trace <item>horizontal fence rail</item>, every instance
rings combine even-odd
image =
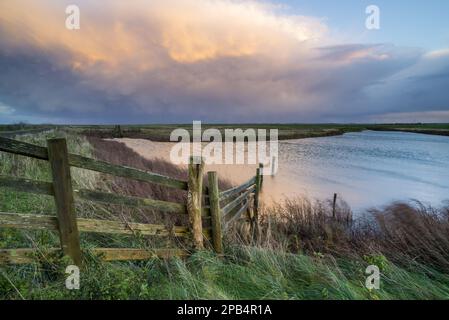
[[[255,190],[255,186],[251,186],[247,191],[240,195],[229,203],[224,207],[222,209],[222,214],[225,216],[234,209],[245,200],[246,200],[251,193]]]
[[[225,201],[233,197],[241,192],[246,189],[255,184],[255,176],[248,181],[239,186],[232,188],[228,190],[224,191],[220,193],[220,201]]]
[[[0,175],[0,187],[8,188],[16,191],[37,194],[45,195],[54,196],[54,191],[53,184],[49,182],[44,182],[40,181],[21,178],[14,177],[10,176]]]
[[[187,214],[186,206],[181,204],[164,201],[136,197],[116,195],[116,194],[84,189],[76,190],[73,190],[75,198],[91,201],[135,207],[144,207],[154,209],[159,211],[183,214]],[[16,191],[24,192],[54,196],[54,191],[53,184],[48,182],[39,181],[0,175],[0,186],[15,190]]]
[[[225,219],[225,223],[224,228],[225,230],[229,228],[230,224],[237,219],[241,217],[242,214],[248,210],[249,206],[249,201],[246,201],[240,209],[235,213],[227,215]]]
[[[181,249],[155,249],[151,250],[141,249],[111,248],[94,248],[87,251],[99,257],[104,261],[116,261],[139,260],[147,260],[153,258],[169,258],[174,256],[181,257],[189,255],[189,251]],[[62,249],[54,248],[48,249],[43,252],[37,249],[29,248],[23,248],[21,249],[0,249],[0,264],[27,264],[35,262],[40,257],[44,257],[48,254],[59,254]]]
[[[88,252],[101,256],[104,261],[123,260],[146,260],[154,257],[187,256],[191,251],[182,249],[159,249],[97,248],[82,250],[79,243],[79,232],[106,234],[156,236],[186,238],[192,240],[196,249],[203,248],[203,239],[211,240],[212,246],[217,253],[222,253],[222,231],[226,230],[230,224],[246,213],[252,227],[257,216],[258,197],[260,192],[262,179],[259,168],[255,176],[241,185],[219,192],[216,172],[208,172],[208,185],[202,186],[204,164],[194,164],[192,158],[189,165],[189,181],[184,181],[137,169],[96,160],[78,155],[68,153],[65,139],[51,139],[47,141],[48,148],[3,137],[0,137],[0,151],[16,154],[50,162],[53,182],[40,181],[10,176],[0,175],[0,187],[17,191],[53,197],[56,205],[56,216],[37,214],[28,214],[0,212],[0,227],[30,230],[46,230],[58,232],[60,236],[61,248],[46,249],[45,253],[35,248],[9,249],[0,249],[0,264],[13,264],[30,263],[46,254],[67,254],[76,264],[81,265],[82,255]],[[187,203],[180,203],[123,195],[100,191],[73,188],[70,175],[70,167],[75,167],[187,191]],[[100,203],[150,209],[160,212],[189,215],[190,226],[171,226],[121,221],[77,218],[74,207],[74,199],[91,201]],[[252,213],[253,203],[257,214]]]
[[[187,182],[168,177],[162,175],[124,166],[116,165],[101,161],[77,155],[69,154],[69,162],[71,166],[86,169],[103,173],[145,182],[149,182],[163,186],[183,190],[187,190]]]
[[[111,193],[82,189],[80,190],[74,190],[75,196],[81,199],[86,200],[105,203],[106,204],[113,204],[129,206],[134,207],[141,207],[148,208],[163,212],[177,213],[182,214],[187,214],[186,206],[178,203],[135,197],[118,195]]]
[[[137,233],[142,235],[161,236],[167,236],[172,235],[178,237],[185,237],[189,235],[189,229],[186,227],[175,226],[170,229],[163,225],[135,223],[123,222],[107,220],[91,219],[77,218],[78,228],[80,232],[86,232],[112,234],[116,234],[133,235]],[[21,229],[49,230],[56,231],[58,230],[58,220],[56,216],[30,214],[4,213],[0,212],[0,227],[16,228]]]
[[[148,172],[141,170],[124,166],[112,164],[78,155],[74,154],[68,154],[70,167],[71,166],[117,176],[156,184],[164,186],[183,190],[187,190],[187,182],[157,174]],[[48,152],[47,148],[19,141],[2,137],[0,137],[0,151],[8,152],[42,160],[49,160]]]

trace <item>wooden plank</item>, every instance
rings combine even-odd
[[[259,237],[259,206],[259,200],[262,184],[262,174],[261,176],[262,171],[260,167],[256,169],[256,181],[255,185],[254,202],[254,212],[253,221],[251,222],[251,226],[253,237],[257,240]]]
[[[168,258],[176,256],[179,257],[183,257],[189,255],[188,251],[181,249],[156,249],[150,250],[122,248],[95,248],[90,250],[93,254],[98,255],[104,261],[115,261],[138,260],[146,260],[154,258]],[[34,256],[39,254],[38,250],[31,248],[26,248],[22,249],[0,249],[0,264],[27,264],[35,262]],[[44,254],[58,254],[62,249],[53,248],[51,249],[46,249]]]
[[[333,199],[332,212],[332,216],[334,220],[336,217],[336,205],[337,197],[337,193],[334,193]]]
[[[223,215],[224,216],[225,216],[241,203],[244,200],[249,197],[250,194],[255,190],[255,186],[252,186],[252,187],[231,202],[226,205],[221,211]]]
[[[38,254],[38,251],[35,249],[27,248],[25,249],[0,249],[0,265],[7,264],[27,264],[35,262],[34,256]],[[61,249],[48,249],[44,251],[50,254],[53,254],[61,251]]]
[[[0,187],[3,187],[11,189],[15,191],[21,192],[25,192],[37,194],[48,195],[53,196],[54,194],[53,184],[52,183],[26,179],[9,176],[0,175]]]
[[[56,216],[51,216],[32,214],[5,213],[3,213],[2,211],[0,214],[0,227],[24,229],[44,230],[57,231],[58,229],[58,224]]]
[[[204,248],[203,239],[202,222],[201,218],[202,214],[202,194],[203,188],[202,184],[203,180],[203,174],[204,164],[203,159],[199,160],[200,164],[195,164],[192,156],[189,161],[188,172],[188,187],[187,206],[187,210],[189,215],[189,219],[192,230],[193,242],[196,249],[200,250]]]
[[[144,198],[135,197],[118,195],[110,193],[83,189],[79,190],[75,190],[75,196],[80,199],[91,201],[100,202],[108,204],[115,204],[128,206],[135,207],[145,207],[153,209],[164,212],[176,213],[183,214],[187,214],[186,206],[182,204],[163,201]]]
[[[68,160],[68,153],[66,140],[59,138],[47,140],[48,154],[52,173],[54,190],[54,196],[56,207],[60,240],[62,249],[65,255],[69,256],[77,266],[81,266],[82,261],[79,236],[77,225],[72,186],[70,168]]]
[[[12,139],[9,139],[4,137],[0,137],[0,151],[16,154],[43,160],[48,160],[48,153],[47,148],[27,143]]]
[[[72,166],[118,176],[146,182],[149,182],[177,189],[187,190],[187,182],[158,174],[124,166],[116,165],[101,161],[74,154],[69,154],[69,164]],[[11,139],[0,137],[0,151],[12,153],[43,160],[48,160],[48,149],[40,146]]]
[[[139,206],[150,207],[162,211],[185,214],[187,213],[186,206],[181,204],[149,199],[135,197],[123,196],[97,191],[83,189],[79,190],[74,190],[75,197],[86,200],[99,202],[125,205],[139,207]],[[5,187],[17,191],[48,195],[54,196],[54,189],[52,183],[38,181],[0,175],[0,187]],[[207,215],[210,209],[206,207],[201,214]]]
[[[248,210],[249,202],[250,201],[246,201],[246,203],[234,214],[230,214],[225,218],[227,218],[225,224],[225,230],[228,229],[229,225],[235,220],[241,216],[244,212]]]
[[[131,235],[138,233],[144,236],[167,236],[171,235],[179,237],[184,237],[189,236],[189,228],[175,225],[171,230],[164,225],[133,223],[127,223],[123,222],[106,220],[88,219],[79,218],[77,220],[80,231],[85,232],[116,234],[122,234]]]
[[[219,194],[221,198],[224,197],[225,197],[229,194],[231,194],[245,186],[250,186],[250,185],[255,183],[255,177],[252,177],[252,178],[242,184],[238,186],[236,186],[227,190],[220,192],[220,194]]]
[[[222,234],[221,214],[219,196],[218,181],[217,172],[208,172],[208,183],[209,201],[212,224],[212,242],[215,252],[219,254],[223,253]]]
[[[252,186],[254,183],[255,185],[255,176],[248,181],[243,184],[227,190],[220,193],[220,201],[224,201],[233,197]]]
[[[154,258],[161,258],[182,257],[189,255],[188,251],[181,249],[154,249],[150,250],[138,249],[132,249],[124,248],[126,249],[116,248],[95,248],[90,250],[96,255],[99,255],[103,261],[115,261],[138,260],[148,260]]]
[[[187,227],[175,226],[171,229],[169,229],[163,225],[150,224],[132,223],[126,223],[117,221],[93,219],[78,218],[77,221],[79,231],[83,232],[132,235],[138,233],[145,236],[166,236],[173,235],[179,237],[185,237],[189,235],[189,230]],[[52,216],[31,214],[5,213],[0,213],[0,227],[41,230],[58,231],[58,220],[56,216]]]
[[[176,189],[187,190],[187,182],[158,174],[145,171],[129,167],[107,163],[102,161],[96,160],[78,155],[70,154],[69,157],[69,162],[71,166],[95,171],[116,176],[122,177],[145,182],[148,182]]]

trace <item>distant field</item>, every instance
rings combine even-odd
[[[437,135],[449,136],[449,124],[402,124],[400,125],[383,125],[369,126],[368,129],[383,131],[398,131],[416,133],[428,134]]]
[[[280,124],[202,124],[202,129],[215,128],[220,130],[224,137],[225,129],[231,129],[240,128],[244,130],[249,128],[262,129],[279,129],[279,140],[306,138],[310,137],[329,136],[342,134],[346,132],[359,131],[364,129],[364,126],[342,125],[302,125]],[[120,133],[115,126],[78,127],[71,127],[77,130],[80,130],[86,133],[103,137],[114,136],[120,136],[134,138],[140,138],[149,139],[155,141],[169,141],[171,132],[175,129],[181,128],[188,130],[192,134],[192,124],[186,124],[184,125],[132,125],[120,126]]]
[[[231,129],[240,128],[245,130],[249,128],[268,129],[279,129],[279,140],[339,135],[349,132],[356,132],[364,130],[395,131],[400,131],[449,136],[449,124],[346,124],[202,124],[203,130],[210,128],[218,128],[224,136],[225,129]],[[80,125],[58,126],[68,128],[76,132],[103,138],[123,137],[149,139],[155,141],[169,141],[170,133],[175,129],[182,128],[192,132],[192,124],[167,124],[167,125],[155,124],[151,125]],[[18,125],[0,125],[0,134],[9,135],[16,133],[30,133],[51,128],[56,126],[48,125],[31,125],[22,124]]]

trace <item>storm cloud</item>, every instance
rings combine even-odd
[[[347,44],[329,36],[330,27],[320,18],[287,14],[276,5],[251,1],[206,0],[122,1],[95,2],[77,1],[81,11],[81,30],[72,31],[65,28],[65,8],[73,1],[57,1],[5,0],[0,3],[0,121],[18,121],[74,123],[153,122],[188,122],[194,120],[226,122],[389,121],[411,121],[419,115],[422,122],[427,117],[449,122],[449,51],[425,52],[418,48],[403,48],[390,44]]]

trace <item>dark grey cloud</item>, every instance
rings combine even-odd
[[[222,9],[221,15],[213,17],[209,7],[198,6],[195,11],[189,11],[183,1],[171,0],[172,4],[179,6],[180,13],[161,4],[146,11],[123,7],[119,4],[103,11],[95,10],[87,12],[87,31],[77,34],[55,28],[51,19],[35,24],[27,21],[11,26],[15,16],[0,20],[0,121],[34,121],[77,123],[102,123],[189,122],[193,120],[224,122],[309,122],[386,120],[390,115],[417,114],[423,116],[437,112],[442,121],[449,121],[449,52],[426,53],[416,48],[400,48],[390,44],[360,44],[326,45],[325,34],[317,44],[315,31],[325,29],[321,22],[311,18],[273,15],[270,8],[260,7],[249,8],[243,5],[220,1],[214,3]],[[254,21],[242,18],[255,15]]]

